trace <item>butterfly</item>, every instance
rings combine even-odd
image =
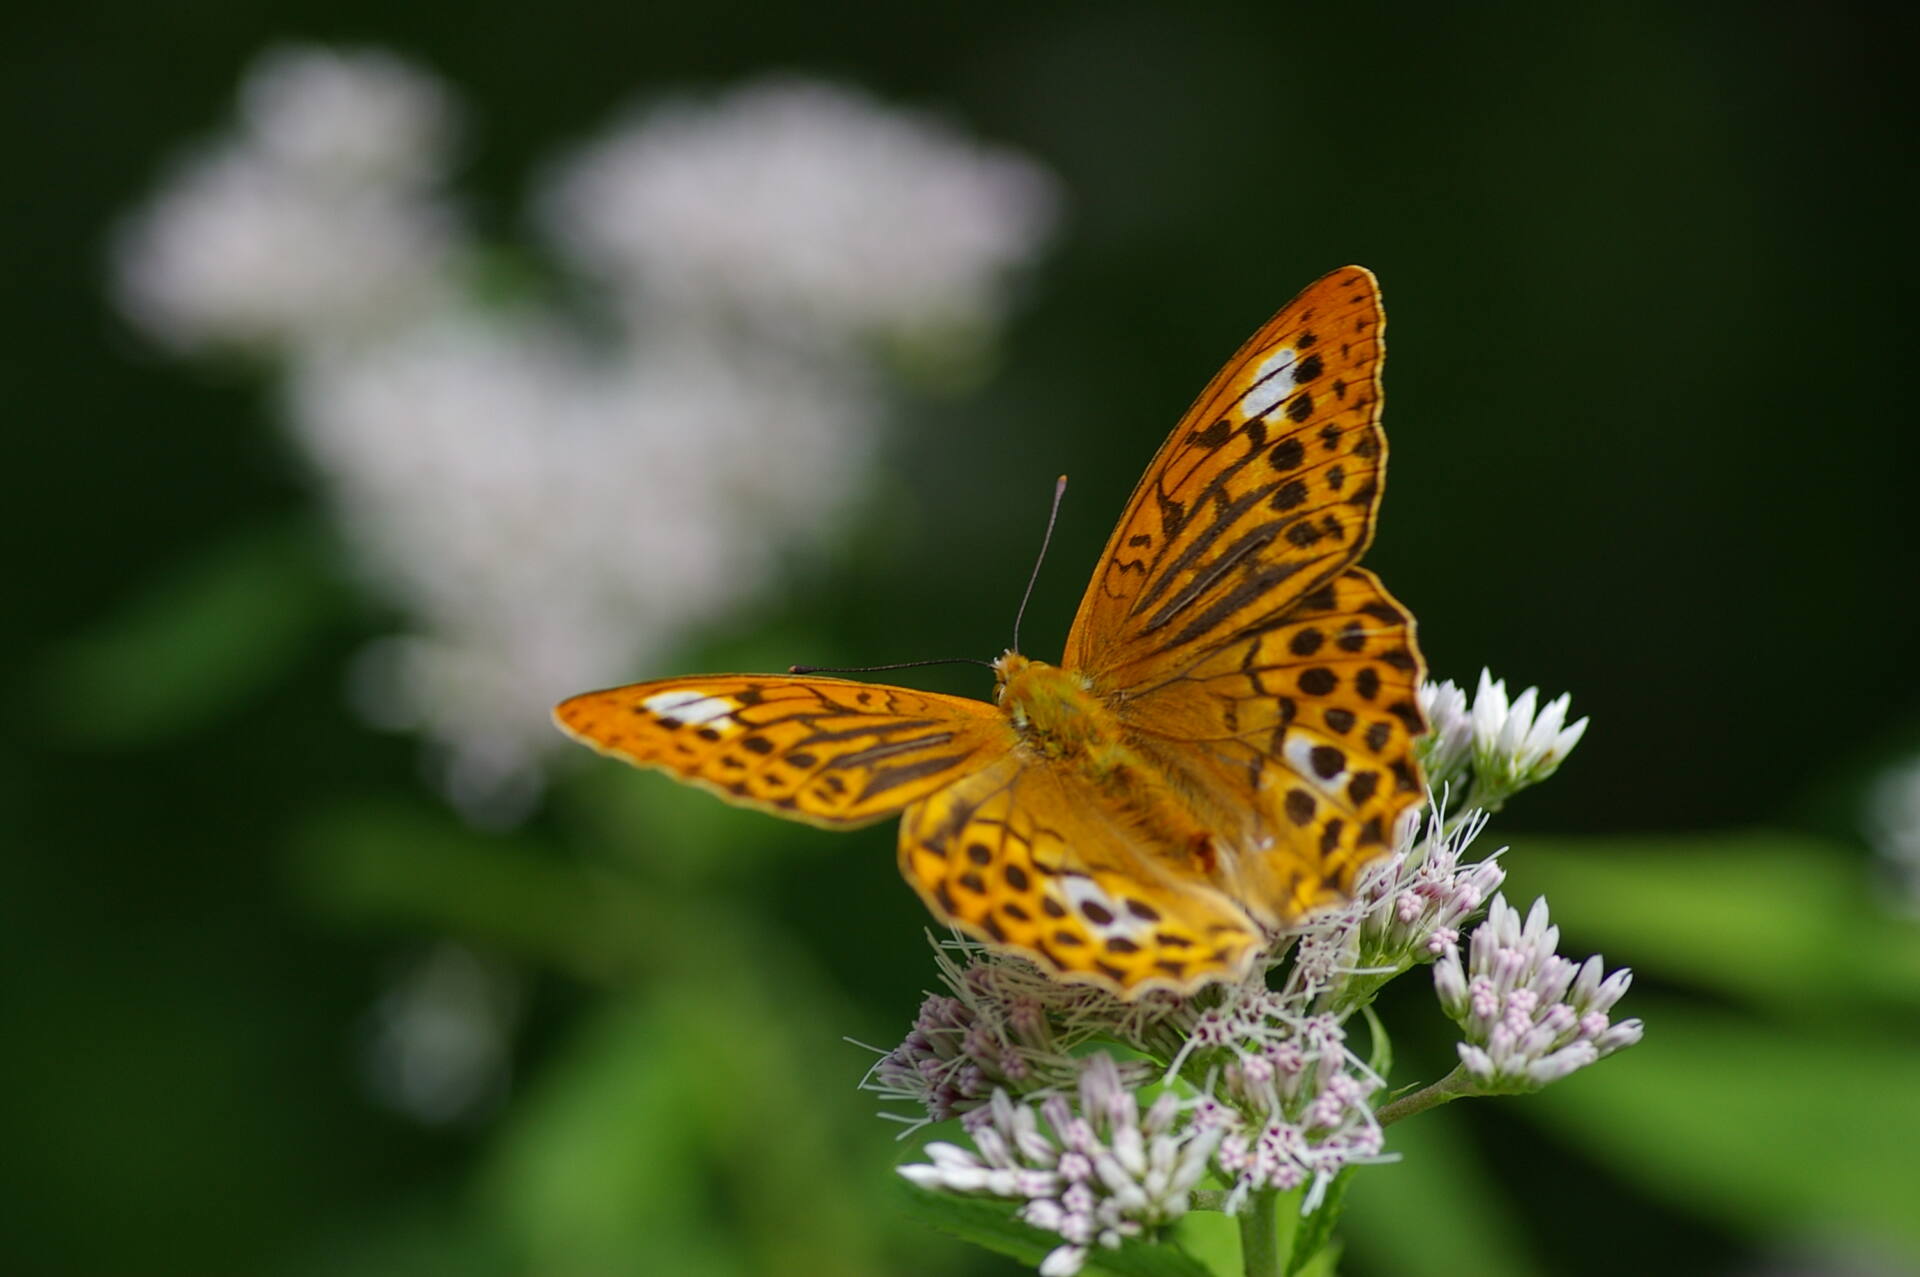
[[[1387,458],[1381,415],[1384,314],[1374,275],[1351,265],[1315,281],[1254,334],[1205,388],[1147,467],[1101,557],[1055,667],[1010,650],[996,660],[993,702],[820,676],[708,675],[669,678],[571,697],[554,710],[560,728],[596,750],[706,788],[728,802],[828,828],[854,828],[900,814],[898,867],[940,922],[1035,963],[1060,982],[1092,984],[1124,998],[1245,978],[1276,933],[1350,896],[1361,868],[1388,851],[1425,790],[1411,744],[1426,728],[1415,694],[1424,669],[1411,616],[1358,561],[1374,535]]]

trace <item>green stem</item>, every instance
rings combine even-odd
[[[1390,1103],[1375,1112],[1376,1120],[1383,1127],[1403,1118],[1411,1116],[1455,1099],[1480,1094],[1477,1084],[1461,1065],[1439,1081]]]
[[[1270,1188],[1252,1192],[1245,1200],[1238,1218],[1244,1277],[1282,1277],[1284,1270],[1277,1224],[1277,1210],[1278,1190]]]

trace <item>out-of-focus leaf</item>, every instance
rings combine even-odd
[[[345,595],[331,577],[324,539],[305,521],[252,529],[212,549],[202,550],[115,607],[91,629],[54,649],[34,691],[43,702],[43,722],[78,743],[107,748],[143,746],[191,732],[227,713],[278,678],[310,651],[326,625],[341,611]]]
[[[655,773],[582,752],[580,757],[568,760],[568,777],[556,791],[556,804],[572,833],[613,860],[631,862],[656,881],[705,889],[766,873],[768,861],[810,849],[829,855],[839,849],[835,834],[774,819],[722,803],[711,794]]]
[[[1047,1253],[1062,1244],[1061,1238],[1017,1221],[1012,1203],[929,1191],[902,1181],[899,1190],[907,1211],[922,1223],[1025,1264],[1037,1266]],[[1082,1272],[1117,1277],[1226,1277],[1173,1246],[1127,1243],[1118,1250],[1092,1249]]]
[[[1528,1256],[1522,1224],[1515,1219],[1497,1184],[1478,1167],[1473,1143],[1455,1112],[1440,1107],[1387,1128],[1386,1148],[1401,1155],[1397,1163],[1357,1168],[1346,1201],[1340,1236],[1347,1249],[1371,1270],[1406,1277],[1445,1277],[1469,1270],[1480,1277],[1524,1277],[1539,1270]]]
[[[392,1202],[384,1211],[370,1212],[354,1230],[334,1229],[313,1240],[276,1270],[283,1277],[522,1277],[524,1271],[494,1222],[466,1208],[466,1203],[450,1194],[407,1194]]]
[[[1920,929],[1894,916],[1873,899],[1859,856],[1831,842],[1786,833],[1756,831],[1734,834],[1616,838],[1520,837],[1507,859],[1509,897],[1522,904],[1536,894],[1547,894],[1556,920],[1576,942],[1604,944],[1608,955],[1625,965],[1737,995],[1756,1005],[1829,1016],[1873,1003],[1896,1002],[1906,1010],[1920,1005]]]
[[[1715,1215],[1751,1235],[1783,1239],[1868,1233],[1920,1261],[1920,1210],[1916,1210],[1914,1166],[1920,1145],[1920,1058],[1914,1039],[1889,1040],[1880,1024],[1864,1023],[1855,1032],[1783,1030],[1721,1013],[1630,995],[1625,1008],[1650,1024],[1645,1042],[1523,1101],[1524,1109],[1612,1163],[1620,1174]]]
[[[694,1277],[887,1277],[895,1272],[937,1273],[953,1266],[938,1254],[908,1266],[898,1261],[927,1247],[888,1207],[888,1160],[895,1150],[849,1081],[857,1074],[858,1054],[836,1042],[831,1029],[852,1019],[852,1011],[819,988],[806,963],[791,952],[713,948],[700,979],[662,983],[607,1009],[561,1050],[518,1104],[496,1147],[484,1187],[489,1211],[520,1241],[530,1273],[669,1273]]]
[[[661,936],[654,909],[614,878],[588,876],[576,863],[523,835],[488,834],[473,830],[437,808],[391,801],[333,807],[311,818],[296,836],[294,867],[299,889],[318,907],[337,919],[479,940],[590,979],[607,979],[641,959]]]
[[[1192,1210],[1177,1223],[1173,1232],[1187,1253],[1214,1273],[1239,1275],[1241,1254],[1237,1220],[1217,1210]]]

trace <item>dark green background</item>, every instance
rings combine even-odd
[[[497,1180],[501,1121],[425,1130],[372,1105],[353,1078],[355,1029],[399,957],[444,932],[514,952],[512,918],[457,925],[339,870],[334,844],[406,862],[408,820],[465,846],[419,780],[410,744],[362,729],[341,702],[342,673],[358,645],[394,621],[315,562],[323,523],[259,382],[180,367],[145,348],[104,302],[104,238],[184,143],[226,119],[237,72],[265,45],[288,37],[385,44],[426,63],[469,99],[475,133],[462,185],[489,236],[525,237],[521,196],[541,165],[639,94],[725,85],[773,69],[838,76],[1031,153],[1064,179],[1068,216],[1010,329],[997,373],[972,395],[910,403],[856,532],[748,622],[688,649],[675,668],[999,652],[1057,472],[1075,480],[1025,633],[1036,656],[1052,656],[1121,499],[1181,407],[1249,331],[1311,278],[1351,260],[1381,276],[1391,320],[1387,418],[1393,471],[1372,564],[1417,615],[1432,671],[1569,690],[1595,724],[1570,767],[1495,827],[1615,835],[1775,826],[1850,843],[1859,779],[1920,740],[1915,610],[1911,27],[1849,6],[1197,6],[618,4],[544,3],[61,6],[9,17],[0,33],[0,99],[7,135],[4,515],[9,535],[0,868],[0,1265],[15,1273],[523,1272]],[[898,1035],[928,978],[918,906],[894,878],[887,830],[841,840],[680,808],[664,782],[583,777],[584,798],[478,850],[564,865],[584,857],[580,809],[656,803],[738,867],[633,871],[657,895],[702,872],[704,898],[815,971],[829,1010],[800,1037],[829,1086],[849,1087],[864,1065],[839,1034]],[[1722,1271],[1779,1240],[1658,1172],[1641,1176],[1528,1123],[1521,1102],[1462,1126],[1530,1264],[1558,1272],[1616,1271],[1593,1230],[1649,1269]],[[675,948],[599,980],[522,953],[535,976],[517,1077],[552,1098],[587,1027],[704,956]],[[896,1224],[872,1223],[873,1255],[790,1271],[929,1271],[967,1259]],[[868,1160],[815,1170],[870,1201],[888,1135],[877,1123],[846,1137]],[[245,598],[171,622],[169,607],[224,570],[258,581]],[[715,1228],[781,1229],[731,1185],[700,1196]],[[1750,1001],[1653,973],[1653,996],[1717,1012]],[[643,1237],[572,1272],[655,1272]],[[1911,1059],[1913,1005],[1863,1031]],[[249,659],[260,672],[201,704],[194,686]],[[933,670],[923,684],[985,694],[979,671]],[[1824,1030],[1758,1014],[1789,1043]],[[784,965],[758,967],[777,1004]]]

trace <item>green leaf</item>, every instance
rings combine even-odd
[[[878,1135],[864,1099],[846,1083],[852,1053],[821,1049],[821,1027],[848,1020],[852,1012],[796,954],[771,967],[772,954],[727,946],[706,951],[700,971],[613,998],[552,1048],[504,1119],[479,1184],[483,1213],[518,1242],[525,1272],[690,1277],[827,1277],[945,1269],[943,1259],[909,1270],[899,1258],[931,1249],[924,1236],[904,1223],[890,1227],[891,1146]]]
[[[1521,837],[1505,862],[1510,872],[1507,896],[1519,903],[1543,893],[1573,945],[1603,943],[1609,956],[1626,965],[1735,995],[1756,1006],[1835,1019],[1889,1001],[1907,1011],[1920,1006],[1920,929],[1892,916],[1873,896],[1859,856],[1845,846],[1798,835],[1757,830],[1738,834],[1617,838]]]
[[[1383,1079],[1389,1076],[1392,1070],[1393,1056],[1391,1038],[1373,1006],[1369,1004],[1359,1008],[1368,1026],[1370,1035],[1370,1046],[1368,1066],[1377,1076]]]
[[[1037,1266],[1047,1254],[1063,1243],[1058,1235],[1037,1230],[1015,1219],[1015,1206],[1003,1201],[930,1191],[901,1180],[900,1189],[906,1212],[929,1226],[1025,1264]],[[1081,1272],[1109,1277],[1218,1277],[1216,1273],[1172,1245],[1129,1242],[1117,1251],[1094,1246]]]
[[[1753,1237],[1870,1236],[1920,1262],[1920,1211],[1915,1210],[1914,1165],[1920,1142],[1920,1099],[1914,1042],[1872,1035],[1883,1026],[1867,1022],[1847,1031],[1772,1025],[1635,994],[1624,1006],[1650,1024],[1645,1042],[1517,1103],[1526,1111],[1615,1165],[1620,1174],[1708,1212]]]
[[[1447,1277],[1468,1270],[1480,1277],[1524,1277],[1539,1270],[1527,1252],[1525,1227],[1482,1162],[1460,1116],[1442,1107],[1393,1125],[1386,1133],[1388,1151],[1401,1155],[1398,1162],[1360,1168],[1346,1196],[1341,1235],[1347,1249],[1370,1270],[1404,1277]]]
[[[1173,1231],[1182,1249],[1211,1272],[1222,1277],[1241,1277],[1241,1246],[1236,1219],[1214,1209],[1194,1209],[1177,1222]]]
[[[292,868],[298,890],[327,915],[347,923],[453,936],[489,944],[589,979],[607,980],[669,947],[672,937],[693,931],[704,911],[688,900],[667,911],[615,880],[588,876],[573,860],[527,836],[476,832],[441,809],[419,802],[338,803],[311,817],[296,835]],[[705,937],[717,944],[728,928],[716,925]]]
[[[109,748],[142,747],[200,729],[271,685],[314,648],[325,627],[343,608],[343,594],[331,577],[324,539],[305,521],[254,529],[185,560],[123,601],[91,629],[53,650],[34,690],[43,703],[42,720],[80,744]]]

